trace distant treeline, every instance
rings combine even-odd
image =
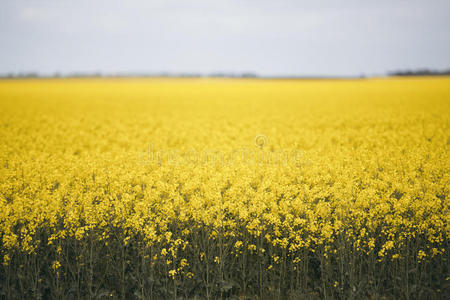
[[[236,73],[231,73],[219,72],[207,74],[195,73],[171,73],[167,72],[155,73],[112,73],[90,72],[83,72],[60,74],[62,73],[46,74],[40,74],[36,72],[22,72],[18,73],[14,73],[0,74],[0,78],[98,78],[102,77],[109,78],[116,78],[127,77],[132,78],[136,77],[143,78],[147,77],[154,78],[168,77],[169,78],[199,78],[204,77],[227,78],[255,78],[259,76],[254,73],[250,72]]]
[[[438,71],[440,70],[420,69],[418,70],[401,70],[390,72],[387,74],[390,76],[445,76],[450,75],[450,69],[444,70]]]
[[[356,76],[325,76],[327,75],[317,76],[295,75],[261,76],[252,72],[231,73],[225,72],[216,72],[207,74],[197,73],[172,73],[168,72],[152,73],[139,72],[123,73],[82,72],[66,73],[63,74],[58,72],[51,74],[41,74],[37,72],[20,72],[16,73],[0,73],[0,79],[29,78],[268,78],[281,79],[285,78],[294,79],[324,79],[331,78],[335,79],[377,77],[381,75],[367,76],[363,74]],[[388,72],[387,76],[450,76],[450,69],[444,70],[418,69],[416,70],[399,70]]]

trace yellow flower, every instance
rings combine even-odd
[[[61,265],[59,261],[55,261],[51,264],[53,265],[51,266],[53,271],[57,271],[61,266]]]
[[[423,250],[419,250],[418,255],[417,253],[417,257],[420,261],[421,260],[427,256],[425,252]]]
[[[184,259],[181,259],[180,264],[181,267],[183,268],[189,265],[186,259],[182,258]]]
[[[7,255],[4,255],[3,264],[4,266],[8,266],[10,261],[10,259],[9,255],[5,254]]]
[[[171,278],[174,279],[176,274],[177,274],[177,271],[173,269],[171,270],[169,270],[168,273]]]

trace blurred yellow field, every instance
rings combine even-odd
[[[386,293],[404,298],[415,289],[427,287],[433,297],[440,297],[448,284],[449,264],[450,110],[450,78],[409,78],[334,80],[198,79],[70,79],[0,80],[0,256],[3,265],[1,273],[8,286],[1,290],[6,297],[21,286],[26,286],[29,298],[49,286],[53,297],[95,298],[103,295],[126,298],[204,297],[216,298],[240,295],[348,298],[350,294],[358,298],[377,297]]]

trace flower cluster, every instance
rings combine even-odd
[[[111,295],[175,295],[181,291],[213,297],[242,293],[320,293],[324,296],[346,297],[352,293],[379,293],[388,284],[386,278],[415,268],[419,275],[405,279],[401,286],[430,282],[419,271],[428,272],[430,265],[444,283],[448,269],[448,257],[450,164],[449,147],[450,79],[379,79],[351,81],[165,80],[40,80],[0,82],[0,251],[3,293],[13,293],[16,280],[37,290],[45,288],[41,278],[48,276],[55,298],[73,293],[71,282],[77,282],[77,292],[92,298],[101,286]],[[149,143],[157,150],[171,151],[188,158],[193,151],[218,151],[227,156],[244,148],[268,158],[273,153],[301,153],[300,157],[283,164],[265,162],[224,164],[206,163],[173,164],[166,155],[142,165],[142,154],[146,153]],[[255,135],[270,137],[255,146]],[[363,278],[368,278],[365,286],[355,286]],[[17,278],[18,269],[26,275]]]

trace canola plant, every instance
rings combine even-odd
[[[261,299],[272,297],[297,299],[312,298],[440,298],[450,291],[449,258],[450,114],[450,78],[417,78],[338,80],[190,79],[47,79],[0,80],[0,295],[7,299],[73,298],[82,299],[112,298],[133,299],[247,297]]]

